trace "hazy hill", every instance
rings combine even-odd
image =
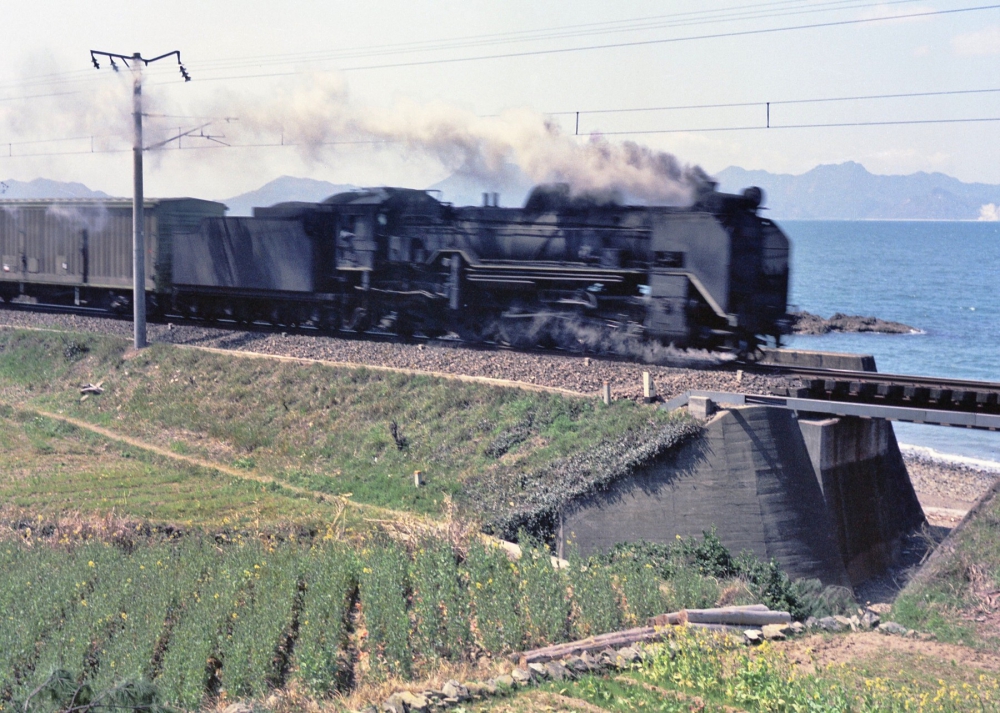
[[[230,198],[222,200],[229,208],[228,216],[251,216],[253,207],[264,207],[287,201],[319,202],[334,194],[354,189],[352,185],[335,184],[325,181],[287,176],[282,176],[267,183],[258,189]]]
[[[902,219],[973,220],[978,219],[984,206],[1000,204],[1000,186],[978,183],[965,183],[941,173],[916,173],[908,175],[874,175],[857,162],[848,162],[838,165],[821,165],[801,175],[775,174],[760,170],[749,171],[738,167],[729,167],[716,175],[721,191],[738,192],[750,185],[761,186],[766,192],[765,204],[771,217],[789,219]]]
[[[92,190],[80,183],[70,182],[61,182],[42,178],[38,178],[28,182],[9,179],[0,182],[0,199],[32,199],[55,198],[106,198],[111,196],[103,192]]]
[[[429,190],[441,191],[440,199],[458,206],[473,206],[482,205],[484,192],[499,193],[499,205],[507,207],[519,207],[523,206],[527,196],[533,186],[533,182],[516,166],[509,164],[498,175],[486,178],[460,170],[439,182],[429,187]]]

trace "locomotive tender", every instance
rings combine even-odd
[[[705,189],[691,208],[620,205],[610,200],[571,196],[567,185],[537,186],[523,208],[501,208],[485,193],[483,207],[453,207],[424,190],[377,188],[337,194],[320,203],[284,203],[254,210],[254,218],[225,218],[222,204],[190,199],[151,201],[148,222],[147,293],[151,314],[176,312],[199,319],[315,326],[323,330],[384,328],[405,336],[456,333],[467,339],[516,343],[584,341],[583,333],[640,337],[683,346],[751,353],[761,344],[787,333],[788,240],[778,227],[758,214],[762,191],[753,187],[738,196]],[[111,201],[48,201],[19,206],[0,200],[1,297],[8,300],[24,295],[44,301],[85,303],[123,311],[129,309],[131,276],[130,244],[125,241],[124,225],[132,211]],[[104,211],[102,228],[89,213]]]

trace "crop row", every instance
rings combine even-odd
[[[0,547],[0,613],[0,706],[22,699],[55,669],[65,669],[101,689],[130,678],[153,681],[166,701],[194,709],[208,696],[259,697],[292,681],[317,696],[351,687],[358,677],[408,676],[442,659],[454,661],[598,633],[639,621],[663,608],[657,575],[650,565],[626,558],[611,564],[574,560],[569,568],[553,569],[547,550],[529,547],[520,561],[512,562],[502,549],[474,542],[461,557],[447,542],[431,541],[409,550],[387,541],[352,549],[333,543],[270,543],[249,539],[221,545],[209,539],[186,538],[179,541],[143,544],[128,550],[95,541],[68,548],[6,544]]]

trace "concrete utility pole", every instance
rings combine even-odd
[[[143,189],[143,153],[144,149],[142,123],[142,70],[144,66],[161,59],[176,56],[181,74],[186,82],[191,80],[182,63],[179,51],[174,51],[146,60],[137,52],[130,56],[92,50],[90,54],[94,68],[101,69],[96,56],[107,56],[114,71],[120,71],[114,60],[120,60],[133,71],[133,108],[134,130],[133,153],[133,298],[134,328],[134,347],[138,350],[147,347],[145,280],[144,198]]]

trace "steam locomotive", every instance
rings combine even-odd
[[[254,218],[225,217],[222,204],[190,199],[152,201],[147,210],[147,298],[151,314],[181,314],[191,318],[294,326],[308,324],[325,331],[385,329],[404,337],[454,334],[471,341],[578,346],[624,338],[747,354],[787,333],[788,239],[776,225],[758,214],[763,192],[753,187],[736,196],[703,189],[692,208],[622,205],[605,197],[572,195],[567,185],[536,186],[522,208],[500,208],[495,194],[485,194],[481,207],[456,207],[438,200],[431,192],[399,188],[377,188],[337,194],[320,203],[289,202],[254,210]],[[1,297],[8,301],[24,296],[129,311],[131,264],[124,223],[132,214],[122,206],[51,200],[48,205],[11,206],[0,200]]]

